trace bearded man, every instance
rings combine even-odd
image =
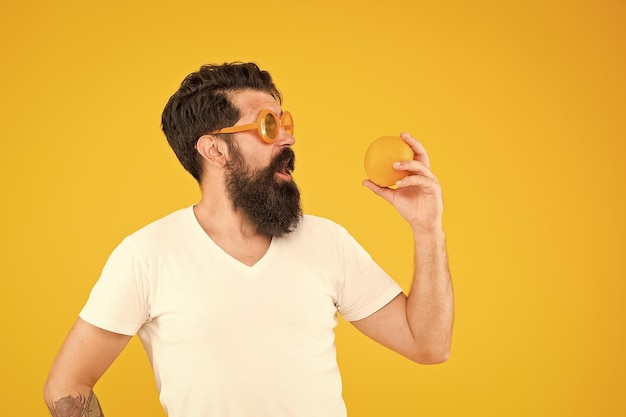
[[[299,191],[291,175],[295,165],[293,117],[281,108],[282,99],[269,74],[251,63],[231,63],[206,66],[188,76],[166,105],[162,117],[163,132],[184,168],[199,182],[201,201],[152,223],[125,238],[111,254],[81,313],[54,361],[43,394],[53,416],[102,416],[102,409],[92,388],[134,335],[138,334],[151,362],[164,409],[172,417],[338,417],[347,415],[335,352],[334,331],[339,313],[372,339],[418,363],[431,364],[445,361],[449,353],[453,315],[453,299],[441,219],[443,206],[439,184],[429,167],[428,155],[422,145],[406,133],[401,136],[414,150],[414,160],[399,163],[394,168],[411,172],[395,189],[381,188],[366,180],[363,184],[394,205],[413,230],[415,238],[415,278],[409,296],[372,259],[344,228],[326,219],[302,213]]]

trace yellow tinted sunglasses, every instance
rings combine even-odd
[[[283,128],[289,135],[293,136],[294,130],[294,125],[292,116],[288,111],[284,111],[280,117],[275,113],[268,109],[261,111],[255,122],[249,124],[237,125],[220,129],[209,133],[209,134],[228,133],[233,133],[251,130],[257,130],[262,139],[267,143],[272,143],[276,141],[280,133],[280,128]]]

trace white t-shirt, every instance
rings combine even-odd
[[[254,266],[248,266],[231,257],[212,241],[197,222],[191,206],[177,211],[149,225],[129,236],[113,251],[80,316],[84,320],[100,328],[128,335],[138,334],[153,366],[162,405],[170,417],[338,417],[346,415],[335,352],[334,335],[338,312],[348,321],[362,319],[377,311],[401,292],[400,288],[370,257],[345,229],[326,219],[306,215],[297,230],[281,238],[274,238],[266,254]]]

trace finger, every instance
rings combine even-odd
[[[435,179],[436,177],[429,167],[423,162],[415,160],[409,161],[398,161],[393,163],[393,168],[398,171],[407,171],[413,174],[421,175],[430,178]]]
[[[391,189],[387,187],[381,187],[372,182],[371,180],[367,179],[362,182],[362,185],[369,189],[376,194],[388,201],[391,202],[393,193],[392,189]]]
[[[409,175],[397,181],[395,184],[398,189],[403,188],[416,186],[428,193],[436,193],[440,188],[439,182],[436,179],[418,175]]]
[[[416,158],[424,163],[428,166],[430,166],[430,160],[427,152],[424,146],[407,132],[403,132],[399,135],[403,140],[406,143],[410,146],[414,153]]]

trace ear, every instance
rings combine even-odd
[[[196,146],[197,151],[202,155],[204,159],[211,164],[220,166],[224,166],[226,161],[225,151],[226,149],[226,144],[221,140],[212,135],[204,135],[198,139]]]

